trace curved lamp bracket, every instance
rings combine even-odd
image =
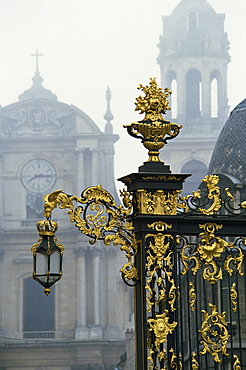
[[[117,206],[112,195],[99,185],[85,189],[82,193],[80,197],[66,194],[61,189],[44,196],[44,216],[49,220],[53,209],[57,208],[64,209],[68,209],[68,213],[70,217],[70,221],[84,234],[88,236],[91,244],[95,244],[97,240],[102,240],[106,246],[112,243],[115,245],[119,245],[121,250],[125,251],[128,262],[120,269],[124,281],[129,285],[135,285],[138,280],[138,272],[134,264],[133,259],[137,252],[137,245],[132,223],[126,219],[132,211],[132,202],[130,194],[124,190],[120,193],[123,199],[123,205]]]

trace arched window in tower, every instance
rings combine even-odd
[[[52,293],[48,296],[45,295],[41,287],[37,287],[37,283],[33,279],[32,277],[27,277],[29,278],[24,279],[23,286],[23,337],[27,339],[38,339],[55,338],[55,303],[54,299],[55,295],[55,289],[56,288],[52,287]]]
[[[201,115],[201,103],[202,99],[201,92],[201,74],[198,70],[194,69],[190,69],[186,74],[186,116],[190,118],[194,118],[202,116]]]
[[[197,31],[197,14],[195,12],[191,12],[189,15],[189,31],[194,33],[195,32]]]
[[[186,179],[182,193],[182,196],[189,195],[193,193],[191,192],[197,190],[200,184],[202,179],[206,176],[207,172],[207,168],[204,163],[198,160],[191,160],[184,165],[183,166],[181,170],[181,173],[191,174],[193,175]]]
[[[169,98],[169,104],[171,108],[171,111],[167,111],[166,119],[173,119],[177,118],[177,103],[178,105],[177,96],[177,79],[176,74],[173,70],[169,70],[166,75],[165,78],[165,86],[163,86],[164,88],[167,87],[173,92]]]
[[[221,73],[217,70],[213,70],[210,76],[211,85],[210,83],[210,104],[211,114],[211,118],[215,118],[219,117],[219,112],[221,105],[223,104],[219,101],[223,99],[222,97],[221,90]]]
[[[211,83],[211,117],[213,118],[217,118],[218,116],[218,82],[216,78],[213,78],[212,82]]]
[[[177,117],[177,83],[176,79],[173,79],[171,83],[171,90],[172,92],[170,101],[171,113],[171,117],[172,119],[176,119]]]

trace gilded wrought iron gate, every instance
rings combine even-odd
[[[242,347],[245,329],[245,279],[243,275],[244,266],[245,240],[239,237],[233,242],[226,242],[225,237],[217,232],[222,225],[214,222],[199,224],[200,233],[198,238],[194,236],[187,237],[174,233],[170,222],[157,221],[149,226],[157,231],[146,234],[146,290],[148,338],[148,369],[160,368],[181,369],[229,369],[236,364],[243,364],[243,358]]]
[[[220,189],[218,175],[207,175],[203,181],[203,188],[186,197],[180,197],[178,189],[184,179],[178,175],[162,175],[140,173],[120,179],[132,190],[135,211],[132,218],[138,246],[136,265],[141,274],[140,280],[136,286],[136,330],[138,353],[146,353],[138,358],[137,369],[174,369],[209,370],[246,369],[245,341],[246,337],[245,314],[246,303],[245,284],[246,223],[245,214],[245,202],[235,205],[235,200],[229,189]],[[175,195],[170,202],[170,194]],[[158,190],[153,189],[158,185]]]

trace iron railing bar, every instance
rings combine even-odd
[[[173,277],[176,290],[175,295],[176,293],[176,299],[174,303],[174,308],[176,309],[174,312],[174,318],[177,323],[179,323],[178,306],[178,293],[177,284],[178,268],[177,249],[176,239],[176,235],[174,236],[173,247],[174,264],[173,273]],[[177,326],[177,334],[175,338],[176,342],[176,349],[178,361],[179,361],[179,329]]]
[[[197,357],[198,363],[200,363],[200,359],[199,346],[198,329],[199,328],[198,317],[198,296],[196,296],[195,307],[195,318],[196,330],[196,334],[197,350]],[[197,295],[198,293],[197,284],[198,276],[196,275],[194,280],[195,282],[195,291]],[[200,298],[201,300],[201,297]]]
[[[178,265],[179,275],[178,273],[179,291],[179,307],[178,313],[179,311],[180,332],[180,343],[182,358],[182,365],[184,369],[184,344],[184,334],[183,315],[183,306],[182,293],[182,289],[180,289],[182,286],[182,277],[181,272],[182,268],[181,263],[180,252],[177,251],[179,257],[178,260]],[[185,277],[184,278],[185,280]]]
[[[223,286],[222,281],[219,280],[218,283],[219,294],[218,301],[220,300],[220,312],[223,312],[224,311],[223,298]],[[226,367],[225,361],[222,362],[223,368],[223,370],[227,370]]]
[[[188,316],[188,323],[190,323],[190,324],[188,324],[188,338],[189,347],[188,345],[189,351],[190,367],[192,370],[192,353],[191,342],[192,338],[191,333],[191,322],[190,312],[189,295],[189,275],[187,272],[186,286],[187,284],[187,304],[188,310],[187,308]]]
[[[201,276],[203,283],[203,289],[204,303],[205,307],[204,308],[206,312],[207,309],[207,297],[206,292],[205,279],[202,277]],[[205,356],[205,368],[208,369],[208,358],[206,353]],[[202,310],[202,307],[201,308]]]
[[[211,285],[212,293],[212,302],[214,305],[216,301],[217,303],[216,294],[215,284],[209,284]],[[218,368],[220,367],[216,365],[218,365],[214,360],[215,367],[214,365],[215,370],[221,370]]]
[[[239,288],[238,277],[238,273],[236,273],[236,285],[238,294],[237,301],[237,324],[239,335],[239,340],[240,356],[241,362],[243,358],[242,349],[242,341],[241,324],[241,318],[240,311],[241,313],[240,305]]]
[[[233,333],[232,316],[232,311],[230,297],[231,279],[231,278],[228,273],[227,278],[228,293],[228,297],[229,303],[228,301],[229,311],[229,316],[230,334],[230,338],[231,348],[230,352],[231,356],[231,363],[233,363],[234,348],[233,341]]]

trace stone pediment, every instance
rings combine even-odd
[[[8,136],[35,136],[40,135],[45,136],[54,135],[63,136],[73,131],[76,123],[76,115],[70,107],[62,103],[51,101],[49,101],[45,100],[31,100],[12,104],[2,109],[0,116],[0,121],[2,128],[2,134]]]
[[[59,102],[42,99],[43,100],[31,100],[12,104],[3,108],[0,113],[1,136],[15,137],[32,136],[61,136],[77,134],[99,134],[100,131],[96,124],[83,112],[76,107],[67,105]]]

